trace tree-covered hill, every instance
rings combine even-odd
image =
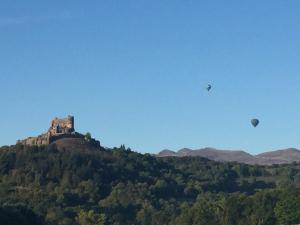
[[[155,225],[159,224],[198,225],[232,225],[295,224],[300,222],[300,164],[265,166],[256,166],[234,163],[221,163],[198,157],[168,158],[157,158],[147,154],[143,155],[131,151],[123,146],[114,149],[64,148],[58,148],[54,145],[39,147],[31,147],[20,145],[0,148],[0,223],[4,225],[41,224],[91,225],[100,224],[128,224]]]

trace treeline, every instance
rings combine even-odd
[[[46,225],[90,225],[111,224],[130,225],[134,224],[141,225],[175,224],[182,225],[269,225],[280,224],[285,225],[300,223],[300,164],[265,166],[254,166],[236,163],[220,163],[201,158],[157,158],[148,154],[143,155],[131,151],[123,146],[119,148],[94,150],[83,149],[71,150],[58,150],[55,145],[40,147],[32,147],[18,145],[9,147],[0,147],[0,221],[7,225],[37,224]]]

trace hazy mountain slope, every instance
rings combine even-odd
[[[290,163],[295,162],[300,162],[300,150],[293,148],[286,149],[275,151],[266,152],[255,156],[240,150],[220,150],[212,148],[206,148],[193,150],[187,148],[183,148],[176,152],[169,150],[165,150],[161,152],[156,156],[161,157],[165,157],[172,156],[183,157],[188,156],[195,157],[195,156],[207,158],[211,160],[220,161],[233,161],[250,164],[259,164],[263,165],[276,164]]]
[[[161,152],[159,152],[158,156],[161,157],[172,156],[176,156],[177,153],[173,151],[166,149],[162,150]]]
[[[256,155],[256,157],[260,162],[262,164],[278,164],[296,162],[300,162],[300,150],[293,148],[287,148],[289,149],[284,149],[275,151],[271,151]]]

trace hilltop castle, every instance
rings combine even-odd
[[[51,125],[47,132],[36,137],[30,137],[24,140],[18,141],[17,144],[30,145],[37,145],[37,146],[50,144],[55,141],[62,138],[66,138],[70,137],[75,138],[84,138],[84,135],[75,132],[74,123],[74,117],[72,116],[68,116],[67,118],[63,118],[61,119],[56,117],[51,121]]]

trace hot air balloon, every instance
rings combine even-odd
[[[259,120],[257,119],[253,119],[252,118],[251,123],[253,127],[257,127],[258,123],[259,125]]]
[[[207,88],[205,89],[208,91],[210,91],[212,87],[211,84],[208,84]]]

